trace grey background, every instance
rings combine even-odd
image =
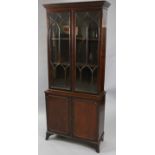
[[[51,137],[51,140],[45,141],[46,124],[45,103],[44,91],[48,88],[47,55],[47,42],[46,37],[47,33],[46,20],[46,14],[45,10],[42,5],[48,3],[75,2],[79,2],[79,0],[38,0],[38,5],[38,135],[38,149],[39,155],[45,155],[58,154],[56,155],[65,154],[84,155],[88,153],[90,154],[96,154],[92,147],[84,146],[87,144],[80,143],[70,140],[66,139],[62,139],[58,137]],[[106,63],[105,86],[105,90],[107,91],[106,102],[105,127],[105,138],[103,143],[101,143],[101,154],[108,155],[116,155],[116,0],[108,0],[111,4],[108,10],[107,25],[107,36],[106,59]],[[80,0],[81,1],[87,1],[85,0]]]

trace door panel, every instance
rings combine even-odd
[[[100,30],[100,12],[98,11],[78,11],[76,12],[75,13],[75,19],[76,27],[75,25],[76,38],[75,36],[76,42],[75,40],[76,46],[75,48],[76,52],[76,84],[75,89],[76,91],[80,91],[92,93],[97,93],[97,84],[98,74],[99,64],[98,60],[99,54],[99,44],[100,36],[99,38]]]
[[[76,137],[78,137],[86,139],[95,140],[97,137],[97,103],[96,105],[93,101],[89,100],[78,99],[74,99],[73,102],[73,135]]]
[[[48,95],[46,98],[47,104],[46,102],[47,106],[47,121],[48,129],[49,131],[53,131],[61,133],[68,134],[69,132],[69,105],[68,98],[66,97],[62,97],[58,96]]]
[[[47,17],[48,17],[49,26],[48,31],[48,35],[49,55],[49,64],[52,71],[49,75],[50,86],[48,87],[52,88],[65,89],[69,90],[71,89],[70,78],[71,80],[71,75],[70,56],[70,30],[71,32],[70,25],[70,12],[51,12],[53,13],[48,13]]]

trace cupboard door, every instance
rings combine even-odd
[[[49,59],[49,69],[50,67],[49,76],[49,87],[52,88],[65,89],[70,90],[71,88],[70,80],[71,75],[70,56],[70,29],[70,12],[66,11],[63,11],[59,12],[54,12],[50,13],[50,11],[47,15],[48,21],[48,39]]]
[[[47,95],[46,97],[47,115],[47,121],[48,131],[49,131],[53,132],[52,131],[60,133],[67,134],[69,133],[69,105],[68,98],[66,97],[55,96],[51,95]]]
[[[97,106],[93,101],[89,100],[78,99],[74,99],[73,102],[73,135],[76,137],[92,140],[98,139],[97,138]]]
[[[79,11],[75,12],[75,27],[76,37],[75,35],[76,45],[75,49],[76,51],[76,84],[75,89],[76,91],[80,91],[92,93],[98,93],[97,83],[99,68],[99,62],[98,60],[99,56],[99,52],[100,32],[100,11]]]

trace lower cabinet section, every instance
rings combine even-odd
[[[72,108],[73,114],[73,135],[76,137],[78,137],[91,140],[97,140],[97,105],[94,101],[82,99],[73,99],[73,110]]]
[[[104,104],[105,106],[104,100],[101,99],[101,101],[89,98],[89,96],[81,97],[83,96],[72,96],[72,94],[69,96],[68,94],[60,95],[52,94],[51,92],[47,91],[48,92],[45,92],[46,97],[46,101],[47,123],[47,129],[46,138],[47,140],[50,135],[54,134],[59,134],[65,136],[70,137],[74,139],[77,139],[88,142],[92,144],[96,147],[96,150],[98,150],[100,141],[103,140],[103,136],[104,111]]]
[[[48,131],[51,131],[59,133],[68,134],[69,134],[69,104],[68,99],[67,97],[63,97],[51,95],[46,95],[46,102],[47,118],[47,125]]]

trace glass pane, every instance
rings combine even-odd
[[[99,27],[99,12],[97,11],[91,11],[87,12],[77,12],[76,15],[76,29],[75,27],[76,35],[76,86],[75,90],[78,91],[82,91],[86,92],[97,93],[97,86],[98,66],[98,55]]]
[[[51,80],[50,87],[53,88],[70,89],[70,47],[70,22],[69,13],[67,12],[55,13],[48,14],[49,22],[49,45],[51,58],[50,60],[50,64],[52,68]]]

